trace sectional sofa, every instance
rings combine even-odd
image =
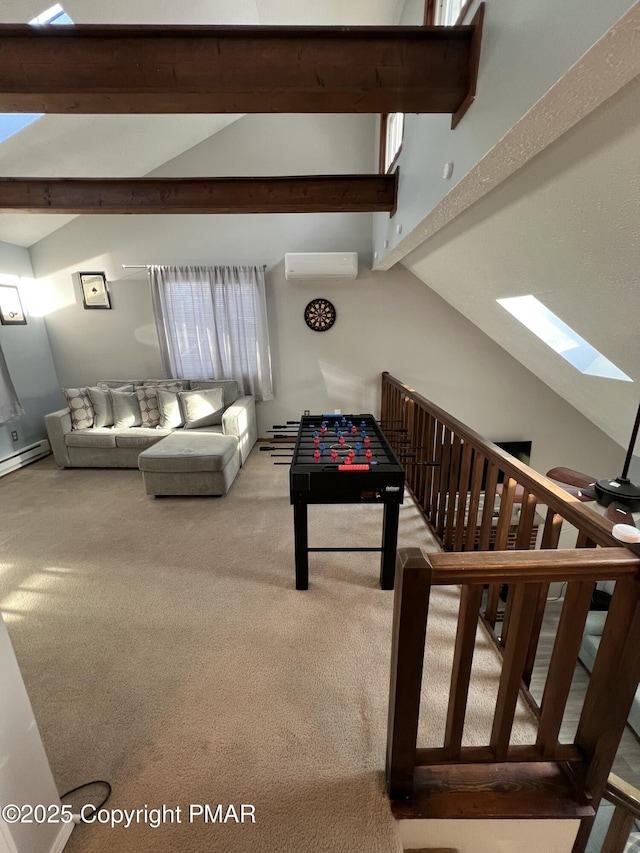
[[[141,453],[171,435],[172,457],[182,448],[193,472],[200,466],[211,466],[212,448],[219,448],[222,468],[231,465],[226,479],[234,477],[233,468],[238,469],[246,460],[257,439],[255,400],[251,395],[239,396],[237,381],[228,380],[181,379],[176,380],[129,379],[125,380],[99,380],[94,386],[61,389],[68,405],[45,416],[46,429],[56,463],[63,468],[81,467],[138,468]],[[234,441],[210,439],[204,442],[197,439],[198,435],[231,437]],[[206,445],[207,452],[199,453],[197,448]],[[155,465],[160,454],[155,452]]]

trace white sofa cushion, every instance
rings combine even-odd
[[[113,408],[114,429],[126,428],[141,425],[141,413],[137,395],[135,391],[120,391],[112,388],[110,392]]]
[[[216,388],[221,387],[224,392],[224,407],[225,409],[237,400],[239,396],[238,383],[234,380],[219,380],[195,379],[190,382],[190,390],[199,390]]]
[[[221,423],[224,406],[222,388],[214,388],[210,389],[180,392],[179,396],[184,416],[184,429],[191,429],[208,426],[212,426]]]
[[[72,430],[65,435],[65,443],[67,447],[84,448],[116,448],[116,434],[112,428],[106,427],[104,428],[89,428],[77,430]]]
[[[93,427],[98,428],[112,426],[114,422],[113,407],[109,390],[110,389],[97,387],[88,387],[87,391],[91,400],[94,410],[94,420]],[[133,385],[124,385],[117,390],[133,392]]]
[[[141,426],[151,428],[159,426],[160,422],[160,412],[157,394],[157,390],[160,389],[171,391],[178,391],[183,390],[184,386],[180,380],[173,382],[159,382],[154,384],[146,383],[143,386],[136,389],[141,415]]]
[[[183,426],[184,420],[179,398],[178,392],[167,391],[162,389],[157,389],[157,396],[160,414],[160,420],[159,425],[161,429],[176,429]]]

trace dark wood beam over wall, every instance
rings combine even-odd
[[[63,26],[0,25],[0,111],[59,113],[389,113],[456,113],[473,87],[476,24],[448,27],[190,27],[76,25]]]
[[[346,212],[394,212],[397,192],[397,174],[389,175],[361,175],[223,178],[58,179],[46,178],[0,178],[0,212],[20,212],[80,214],[224,214]]]

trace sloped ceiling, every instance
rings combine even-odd
[[[635,80],[487,196],[475,204],[402,260],[405,266],[626,449],[640,394],[640,338],[638,331],[640,305],[640,80]],[[533,294],[633,379],[633,384],[582,375],[522,326],[495,302],[498,297]],[[620,472],[591,472],[605,477]]]
[[[637,405],[640,362],[637,322],[640,299],[640,164],[640,83],[632,83],[505,182],[403,258],[401,263],[625,448]],[[0,145],[0,173],[9,176],[138,176],[147,174],[221,129],[238,116],[47,116]],[[423,0],[190,0],[65,0],[63,7],[77,23],[389,25],[419,23]],[[635,380],[628,384],[581,375],[516,322],[494,301],[501,296],[534,294]],[[0,239],[26,247],[65,224],[72,216],[0,215]],[[3,0],[0,10],[1,22],[26,22],[43,11],[49,0]],[[593,472],[607,477],[615,472]]]
[[[46,115],[0,145],[0,174],[6,177],[143,177],[241,117],[232,115],[77,116],[71,115]],[[103,24],[314,25],[391,25],[399,23],[404,5],[403,0],[280,0],[137,0],[63,0],[62,6],[75,23]],[[0,240],[27,248],[70,221],[74,216],[22,214],[0,214]],[[46,10],[52,0],[4,0],[0,6],[0,23],[25,23]],[[217,174],[212,163],[211,176]]]

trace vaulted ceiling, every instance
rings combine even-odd
[[[0,174],[4,177],[130,177],[143,176],[219,131],[242,116],[211,114],[163,115],[64,115],[48,114],[0,144]],[[370,0],[346,3],[340,0],[233,0],[182,0],[175,2],[152,0],[116,0],[106,3],[101,0],[67,0],[61,4],[73,21],[78,24],[245,25],[381,26],[399,24],[405,0]],[[66,224],[74,216],[22,213],[0,214],[0,240],[27,247]],[[50,0],[4,0],[0,7],[0,23],[25,23],[44,11]]]
[[[640,83],[635,81],[482,200],[398,260],[624,447],[637,403],[640,362],[637,328],[640,258],[640,175],[638,155],[640,148]],[[143,176],[225,127],[241,115],[172,115],[47,115],[0,145],[0,175],[5,176],[92,177]],[[422,0],[201,0],[110,0],[67,0],[62,4],[75,23],[102,24],[320,25],[374,25],[420,24],[424,5]],[[581,377],[496,306],[495,298],[526,292],[536,293],[604,353],[635,380],[633,384]],[[0,215],[0,240],[27,247],[66,223],[72,216],[13,213]],[[0,23],[25,23],[42,11],[48,0],[2,0]]]

